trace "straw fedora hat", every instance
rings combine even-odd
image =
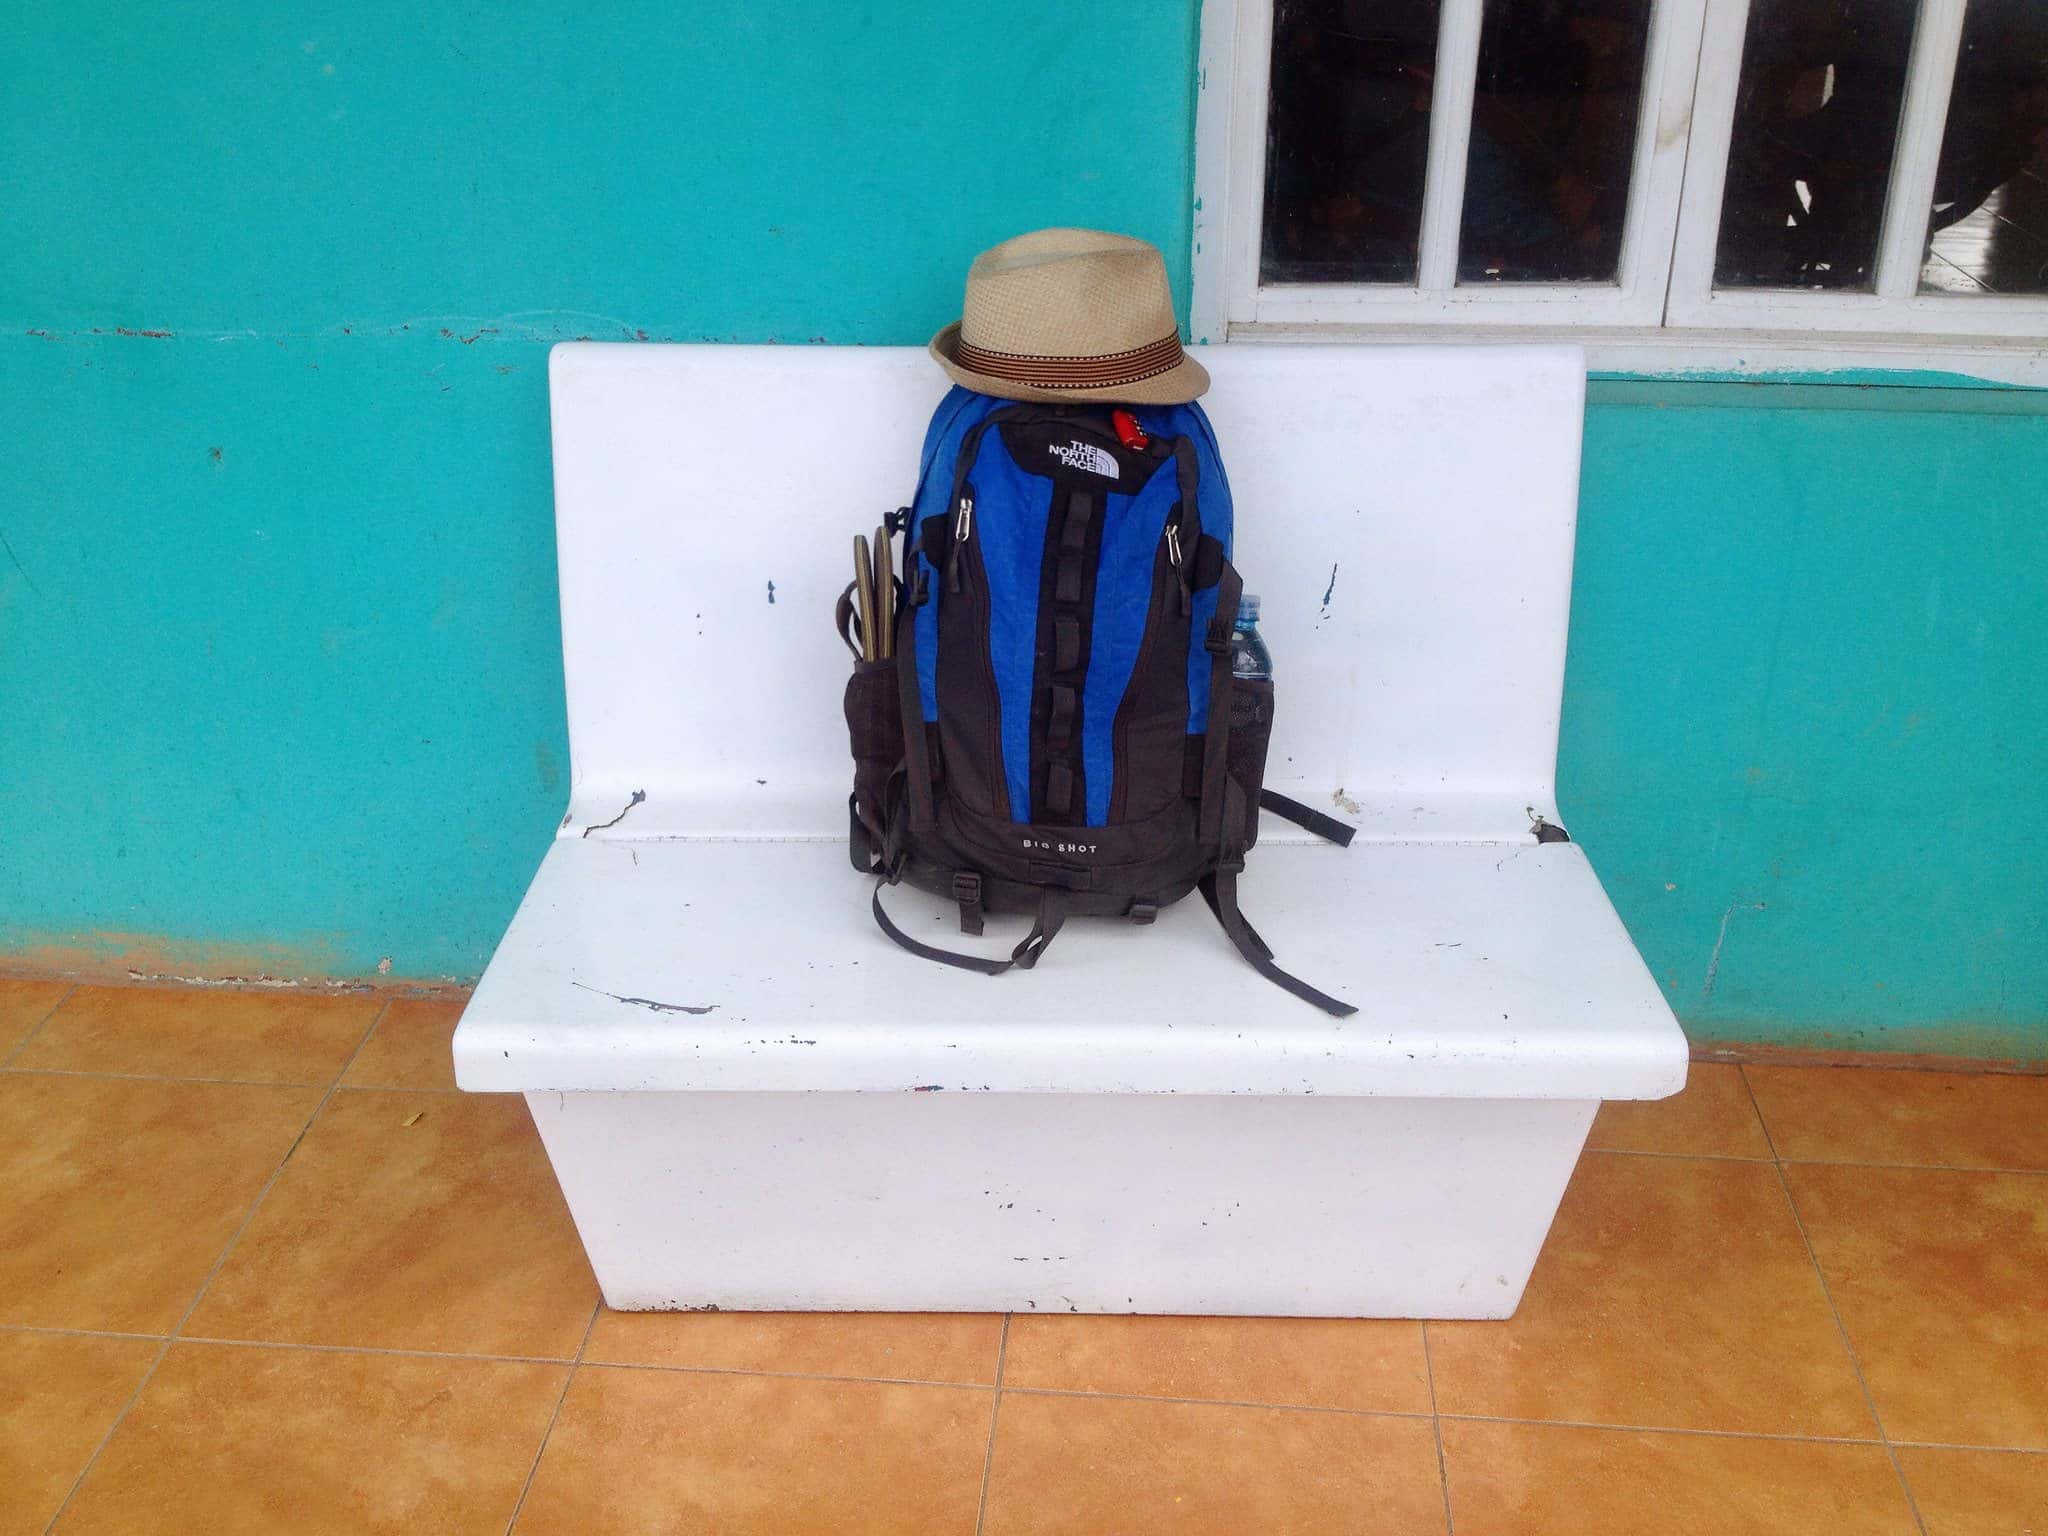
[[[967,276],[962,319],[940,330],[929,345],[934,359],[957,384],[984,394],[1021,401],[1054,402],[1101,400],[1142,404],[1178,404],[1194,400],[1208,388],[1208,373],[1182,350],[1165,266],[1158,248],[1143,240],[1088,229],[1054,228],[1022,234],[977,255]]]

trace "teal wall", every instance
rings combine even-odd
[[[546,349],[567,338],[874,343],[918,342],[955,314],[972,253],[1024,227],[1063,222],[1117,226],[1160,243],[1177,272],[1187,267],[1194,22],[1184,3],[1126,4],[1114,30],[1099,3],[1035,0],[1023,28],[1018,7],[728,0],[598,5],[98,3],[15,8],[5,27],[9,101],[0,116],[0,389],[8,448],[0,519],[0,959],[168,972],[354,975],[475,976],[562,814],[565,758],[546,441]]]
[[[12,20],[9,111],[0,116],[0,397],[9,404],[10,470],[0,502],[0,961],[216,975],[474,977],[560,817],[566,791],[546,446],[545,350],[564,337],[855,343],[919,342],[953,310],[967,257],[1014,230],[1055,221],[1113,226],[1160,242],[1185,290],[1195,22],[1184,0],[1016,6],[709,2],[592,7],[346,5],[277,21],[246,4],[42,7]],[[2040,916],[2048,616],[2040,486],[2048,482],[2048,424],[2033,396],[2009,391],[1596,382],[1590,411],[1562,773],[1563,808],[1680,1014],[1699,1035],[2048,1055],[2048,941]]]
[[[1595,382],[1589,403],[1560,771],[1561,814],[1588,851],[1668,998],[1694,1037],[2048,1057],[2048,392],[1884,386]]]

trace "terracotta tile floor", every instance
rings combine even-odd
[[[1678,1099],[1603,1110],[1519,1315],[1500,1324],[1061,1317],[614,1314],[604,1311],[521,1101],[456,1094],[447,1061],[456,1005],[296,994],[165,991],[0,981],[0,1533],[575,1532],[1561,1532],[2048,1533],[2048,1078],[1880,1070],[1699,1065]]]

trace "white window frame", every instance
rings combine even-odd
[[[1666,320],[1669,326],[1929,334],[2001,337],[2048,328],[2048,304],[2040,299],[1993,295],[1924,294],[1919,291],[1936,173],[1964,25],[1966,0],[1921,0],[1871,292],[1714,288],[1712,280],[1741,59],[1751,0],[1715,0],[1703,39],[1690,172],[1686,180]]]
[[[1457,283],[1457,259],[1484,0],[1443,0],[1440,14],[1419,247],[1420,284],[1295,284],[1263,286],[1259,281],[1273,0],[1212,0],[1203,7],[1204,46],[1224,10],[1235,10],[1229,184],[1230,221],[1225,302],[1229,321],[1248,323],[1471,321],[1492,324],[1654,324],[1660,318],[1685,166],[1685,122],[1692,93],[1704,0],[1662,0],[1653,14],[1633,159],[1631,188],[1616,284]]]
[[[1198,78],[1191,333],[1198,342],[1236,335],[1496,339],[1567,336],[1588,342],[1592,367],[1636,371],[1937,367],[2020,383],[2048,383],[2048,298],[1920,293],[1926,219],[1895,216],[1895,211],[1930,206],[1967,0],[1921,0],[1872,293],[1713,288],[1712,273],[1749,0],[1654,0],[1618,282],[1615,284],[1456,283],[1458,239],[1484,0],[1442,0],[1416,285],[1259,283],[1273,0],[1204,0]]]

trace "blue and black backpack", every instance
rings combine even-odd
[[[992,975],[1034,965],[1070,915],[1106,915],[1149,924],[1160,909],[1198,888],[1245,959],[1281,987],[1337,1016],[1355,1010],[1283,971],[1238,909],[1236,882],[1257,836],[1259,806],[1344,844],[1352,829],[1261,786],[1274,706],[1271,680],[1234,677],[1231,639],[1243,583],[1230,561],[1233,507],[1214,433],[1199,405],[1117,407],[1012,402],[953,387],[929,426],[914,504],[889,516],[889,532],[903,535],[890,657],[858,663],[845,703],[856,763],[850,841],[854,867],[877,876],[873,913],[888,937],[917,955]],[[962,932],[981,934],[984,911],[1029,913],[1036,922],[1006,961],[940,949],[907,936],[884,910],[882,888],[904,880],[957,902]]]

